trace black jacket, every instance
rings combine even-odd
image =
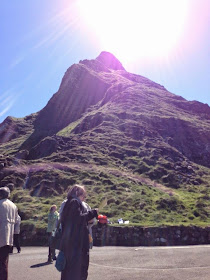
[[[62,234],[60,250],[64,252],[66,258],[68,263],[70,263],[72,258],[81,255],[82,252],[89,252],[89,241],[87,225],[88,221],[92,219],[97,216],[97,210],[92,210],[87,212],[79,199],[71,197],[72,198],[68,199],[65,205],[61,216]]]

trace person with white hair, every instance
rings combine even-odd
[[[11,252],[13,244],[14,228],[15,223],[17,223],[18,215],[18,209],[16,205],[10,200],[8,199],[10,195],[10,189],[7,187],[1,187],[0,190],[0,279],[3,280],[8,280],[8,269],[9,253]]]

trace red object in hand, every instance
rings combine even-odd
[[[102,224],[107,224],[108,220],[107,222],[107,216],[103,215],[98,215],[98,222]]]

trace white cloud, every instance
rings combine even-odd
[[[7,90],[0,95],[0,102],[1,100],[0,107],[0,117],[4,116],[14,105],[17,99],[18,95],[15,89],[13,88]]]
[[[14,88],[11,88],[7,90],[0,94],[0,102],[1,100],[0,107],[2,105],[5,99],[6,97],[7,99],[8,95],[10,95],[14,90]],[[2,99],[3,101],[1,101]]]
[[[17,56],[15,60],[14,58],[14,60],[10,65],[10,69],[12,69],[16,67],[18,65],[25,59],[25,55],[20,55],[18,58]]]
[[[0,112],[0,117],[1,117],[7,113],[13,105],[14,103],[13,102],[9,102],[11,103],[5,108],[1,111]]]

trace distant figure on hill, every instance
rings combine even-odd
[[[51,247],[52,238],[52,234],[53,234],[56,228],[57,220],[59,219],[59,215],[57,211],[57,207],[56,205],[52,205],[50,209],[50,211],[48,215],[48,225],[47,229],[48,237],[49,251],[48,258],[48,262],[52,263],[54,259],[55,261],[56,259],[55,250],[56,249]]]
[[[11,252],[13,244],[14,232],[14,226],[16,222],[17,224],[18,214],[18,209],[16,205],[11,201],[8,199],[10,195],[10,191],[9,188],[5,187],[1,187],[0,190],[0,279],[3,280],[8,280],[8,269],[9,253]]]
[[[86,196],[86,192],[84,187],[79,185],[74,185],[68,194],[61,216],[62,235],[60,249],[64,253],[66,260],[66,265],[64,269],[61,274],[61,280],[86,280],[88,275],[89,257],[89,234],[87,226],[89,221],[96,217],[97,217],[97,210],[86,210],[82,202],[84,201]]]
[[[19,237],[20,231],[21,218],[18,214],[17,221],[15,224],[14,229],[14,245],[17,249],[18,253],[20,253],[21,252],[20,243]]]

